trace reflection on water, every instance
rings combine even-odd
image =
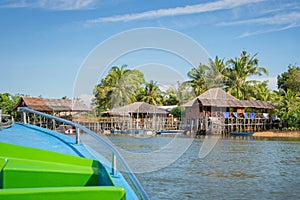
[[[140,173],[136,174],[151,199],[254,199],[281,199],[285,198],[294,199],[300,199],[300,140],[273,140],[267,139],[259,140],[249,139],[245,140],[241,139],[221,138],[208,156],[202,159],[197,156],[204,139],[195,139],[190,146],[181,157],[166,167],[158,170],[145,173]],[[115,136],[109,138],[114,144],[121,148],[131,152],[142,153],[150,153],[160,150],[170,142],[172,138],[157,137],[143,138]],[[126,158],[129,164],[139,166],[142,170],[147,171],[148,166],[164,162],[165,157],[172,156],[174,152],[166,151],[164,157],[157,157],[155,162],[148,163],[137,159],[133,156]],[[91,139],[84,138],[85,141],[95,148]],[[180,138],[179,141],[185,142],[185,138]]]

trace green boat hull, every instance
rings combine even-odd
[[[0,199],[11,200],[42,200],[55,199],[72,200],[76,199],[80,200],[99,199],[125,199],[124,191],[123,188],[111,187],[54,187],[50,188],[37,188],[15,189],[5,189],[2,191],[0,191]]]
[[[0,142],[0,168],[1,172],[0,177],[0,199],[52,199],[56,198],[63,199],[121,199],[125,199],[125,190],[121,187],[116,187],[111,178],[110,175],[102,164],[97,161],[89,159],[32,148],[24,147]]]

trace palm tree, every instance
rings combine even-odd
[[[163,101],[163,105],[167,106],[170,105],[178,105],[179,103],[179,101],[177,91],[175,87],[169,87],[164,93]]]
[[[184,83],[192,87],[196,95],[200,95],[201,94],[207,90],[206,80],[205,76],[206,77],[207,70],[209,69],[208,66],[204,64],[201,64],[197,67],[195,67],[190,70],[187,75],[191,80]]]
[[[288,113],[295,105],[299,103],[300,99],[299,98],[300,95],[292,90],[290,89],[285,90],[280,90],[280,93],[281,97],[278,102],[278,106],[285,109],[285,113],[286,112]]]
[[[224,88],[225,86],[225,84],[228,78],[228,71],[224,63],[224,58],[222,61],[217,55],[214,60],[210,59],[209,63],[209,67],[206,79],[206,83],[208,88],[219,87]]]
[[[267,87],[267,81],[265,81],[263,82],[258,84],[254,86],[255,90],[255,94],[252,96],[255,96],[257,100],[268,101],[272,100],[271,99],[271,93],[269,89]]]
[[[287,89],[286,91],[282,89],[277,93],[279,94],[276,102],[277,106],[277,110],[276,108],[277,113],[281,119],[287,122],[290,128],[299,128],[300,124],[300,94],[295,92],[291,89]]]
[[[169,87],[164,94],[163,104],[166,105],[181,105],[189,101],[194,98],[195,98],[195,94],[192,89],[188,82],[180,83],[178,80],[177,85],[177,86],[174,85]]]
[[[122,65],[122,67],[114,66],[108,73],[106,77],[101,80],[100,84],[97,85],[94,90],[95,99],[94,102],[97,106],[103,110],[109,109],[115,107],[122,106],[136,101],[136,95],[139,88],[142,83],[144,83],[144,77],[143,73],[138,70],[134,70],[126,69],[128,65]]]
[[[240,57],[227,61],[227,65],[229,66],[228,71],[229,80],[228,81],[228,92],[234,95],[239,99],[244,99],[245,93],[247,93],[246,89],[248,84],[249,84],[254,81],[251,81],[247,80],[248,77],[254,75],[258,75],[267,74],[268,72],[266,68],[258,66],[258,59],[256,58],[257,54],[255,54],[252,56],[245,51],[241,51]]]
[[[163,101],[162,94],[162,93],[158,86],[156,81],[150,80],[150,82],[146,83],[144,90],[142,92],[142,96],[141,101],[154,105],[162,105],[162,99]]]

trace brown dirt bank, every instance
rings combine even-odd
[[[267,131],[263,132],[256,132],[252,135],[255,137],[287,137],[296,138],[300,138],[300,131]]]

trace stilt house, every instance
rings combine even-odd
[[[237,132],[258,131],[270,128],[272,121],[271,115],[274,108],[274,105],[269,102],[256,100],[239,100],[227,93],[222,88],[212,88],[182,106],[185,107],[185,124],[190,128],[192,132],[205,133],[210,132],[217,134],[232,132]]]

